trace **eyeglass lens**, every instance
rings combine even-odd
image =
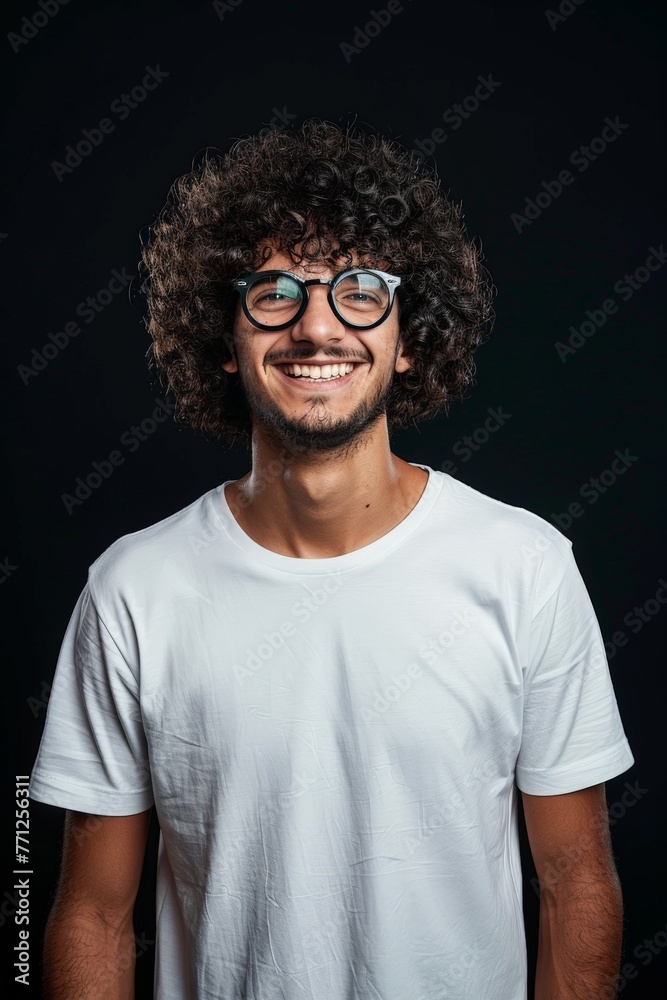
[[[344,277],[336,286],[333,297],[341,317],[352,325],[370,324],[381,318],[388,306],[390,294],[388,286],[381,277],[364,272],[357,272]],[[280,325],[288,322],[297,314],[303,299],[302,290],[294,279],[285,275],[269,275],[254,282],[247,292],[247,307],[253,318],[264,325]]]

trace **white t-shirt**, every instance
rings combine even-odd
[[[333,558],[303,559],[281,555],[259,545],[242,530],[228,507],[223,483],[171,517],[116,541],[94,562],[64,638],[30,790],[34,799],[68,809],[107,815],[135,814],[155,804],[161,829],[157,880],[156,999],[169,1000],[525,1000],[527,959],[523,919],[516,788],[538,796],[570,792],[614,778],[635,762],[619,717],[600,629],[567,538],[538,515],[497,501],[426,465],[428,485],[411,513],[383,537],[355,551]]]

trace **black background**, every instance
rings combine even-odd
[[[224,13],[209,3],[68,3],[36,31],[21,21],[41,10],[36,1],[4,6],[4,204],[0,220],[3,289],[5,487],[0,604],[5,615],[5,660],[13,680],[4,729],[15,733],[1,786],[8,803],[10,841],[1,874],[0,931],[7,956],[17,940],[12,901],[14,774],[28,774],[36,754],[60,641],[90,565],[113,540],[170,515],[225,479],[239,478],[251,467],[245,449],[215,445],[169,419],[131,453],[119,443],[123,432],[149,418],[161,393],[149,376],[145,355],[150,341],[126,288],[87,324],[76,314],[77,304],[106,288],[113,269],[136,274],[140,231],[151,224],[172,183],[207,146],[227,150],[234,139],[268,126],[278,110],[296,125],[313,115],[343,124],[355,116],[411,148],[440,127],[446,136],[433,153],[445,190],[464,206],[468,232],[480,237],[498,291],[496,332],[477,355],[477,385],[448,414],[395,434],[391,449],[402,458],[447,470],[478,490],[551,520],[579,501],[581,515],[559,526],[570,539],[601,624],[622,719],[637,763],[607,784],[615,854],[625,892],[625,998],[661,998],[667,976],[667,908],[665,870],[665,691],[661,637],[667,610],[649,602],[648,620],[635,632],[622,619],[654,597],[667,573],[662,531],[664,335],[663,273],[657,270],[624,301],[613,285],[639,268],[667,236],[662,198],[665,170],[663,125],[659,113],[665,19],[657,3],[582,2],[551,26],[541,3],[482,4],[408,0],[376,37],[346,59],[342,49],[384,4],[242,1]],[[38,996],[40,938],[57,876],[63,812],[31,803],[31,984],[16,995]],[[68,513],[61,497],[118,448],[126,461]],[[154,939],[155,826],[136,914],[137,935]],[[59,180],[52,165],[106,116],[116,129]],[[568,167],[575,179],[520,232],[510,217]],[[554,347],[612,297],[619,310],[563,361]],[[568,161],[571,153],[601,134],[607,116],[628,126],[582,173]],[[489,73],[501,85],[456,129],[443,122],[443,112],[468,96]],[[108,109],[157,65],[169,75],[123,120]],[[466,462],[453,449],[498,407],[511,416]],[[593,503],[580,495],[581,486],[610,468],[616,449],[636,459]],[[78,319],[81,332],[34,374],[25,374],[52,334]],[[529,959],[534,962],[538,904],[524,838],[525,898]],[[138,997],[150,997],[153,945],[137,959]],[[627,781],[643,790],[629,808],[619,804]],[[6,35],[24,30],[35,35],[13,46]],[[628,639],[622,647],[611,639],[621,629]],[[646,939],[659,954],[640,951]]]

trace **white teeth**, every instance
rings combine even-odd
[[[338,378],[352,371],[355,366],[351,363],[344,363],[340,364],[310,365],[302,365],[296,364],[283,366],[284,370],[287,374],[299,377],[306,377],[315,380],[330,380],[334,378]]]

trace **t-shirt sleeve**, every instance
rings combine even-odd
[[[72,613],[61,647],[48,705],[45,726],[30,783],[30,794],[35,800],[67,809],[101,815],[132,815],[148,809],[154,802],[139,700],[138,670],[122,653],[97,610],[87,582]]]
[[[528,661],[524,674],[523,730],[516,769],[516,782],[522,792],[537,795],[563,794],[604,782],[624,772],[635,762],[623,728],[609,670],[603,639],[592,604],[569,543],[545,558],[537,591],[538,609],[533,617],[529,634]],[[556,584],[548,581],[560,578]]]

